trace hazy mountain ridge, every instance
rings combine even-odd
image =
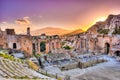
[[[31,34],[34,35],[40,35],[44,33],[48,35],[62,35],[72,32],[71,30],[67,30],[60,28],[48,27],[40,29],[33,31],[31,31]]]
[[[82,29],[78,29],[76,30],[75,30],[67,34],[62,35],[64,36],[70,36],[78,34],[84,32]]]
[[[120,14],[118,15],[109,15],[107,19],[104,21],[95,22],[97,23],[95,24],[88,29],[87,32],[89,32],[93,34],[116,34],[120,33]],[[71,30],[67,30],[59,28],[50,27],[46,27],[46,28],[36,30],[31,32],[32,35],[39,35],[43,33],[47,34],[48,35],[59,35],[68,36],[75,35],[86,31],[81,30],[83,29],[78,29],[73,31]]]

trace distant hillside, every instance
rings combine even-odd
[[[64,35],[62,36],[69,36],[78,34],[84,32],[82,29],[78,29],[74,31]]]
[[[87,32],[94,34],[120,34],[120,14],[118,15],[109,15],[107,19],[104,21],[100,22],[96,22],[96,24],[95,24],[88,29]]]
[[[47,27],[45,28],[40,29],[33,31],[31,31],[31,34],[34,35],[39,35],[44,33],[48,35],[62,35],[72,32],[71,30],[67,30],[59,28]]]

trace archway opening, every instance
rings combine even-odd
[[[13,49],[16,49],[17,47],[16,43],[13,43]]]
[[[46,49],[46,41],[45,43],[44,41],[40,43],[40,52],[44,52]]]
[[[115,55],[120,57],[120,51],[117,51],[114,53]]]
[[[105,43],[105,54],[109,54],[110,48],[110,44],[109,43]]]

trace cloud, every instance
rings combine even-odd
[[[7,22],[2,22],[2,24],[7,24]]]
[[[14,22],[16,22],[16,24],[27,26],[30,26],[31,25],[31,21],[30,21],[29,17],[25,17],[22,19],[18,19]]]

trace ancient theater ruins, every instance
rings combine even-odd
[[[58,34],[52,35],[48,35],[44,33],[43,33],[39,35],[32,35],[31,32],[30,27],[27,28],[25,34],[17,34],[14,29],[10,29],[8,28],[3,31],[0,27],[0,65],[1,63],[0,70],[0,74],[1,78],[6,79],[6,78],[11,79],[15,79],[13,78],[20,79],[25,78],[29,79],[33,79],[46,78],[52,80],[60,79],[61,80],[78,80],[80,79],[85,80],[93,78],[95,78],[91,80],[97,79],[96,75],[97,76],[102,80],[105,78],[109,79],[108,75],[110,76],[111,79],[116,80],[114,79],[118,80],[120,77],[116,79],[115,75],[119,73],[119,69],[120,65],[118,64],[120,61],[120,15],[109,15],[107,19],[104,21],[97,22],[86,31],[83,31],[79,33],[70,33],[62,35],[56,35]],[[12,68],[14,68],[19,72],[17,72]],[[24,71],[26,68],[27,72]],[[113,76],[112,78],[110,75],[114,75]],[[20,71],[21,67],[23,69]],[[107,74],[107,73],[111,73],[111,74]],[[105,73],[103,72],[106,71]],[[34,74],[31,73],[33,72]]]

